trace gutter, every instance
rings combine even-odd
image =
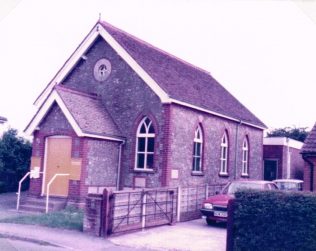
[[[125,141],[121,141],[123,142],[119,145],[119,154],[118,159],[117,174],[116,189],[117,190],[121,189],[120,188],[120,184],[121,174],[120,176],[121,168],[121,161],[122,151],[122,147],[125,143]]]
[[[302,154],[302,157],[304,160],[305,161],[309,164],[311,169],[310,182],[310,191],[314,191],[314,179],[313,181],[314,173],[314,164],[309,160],[307,156],[304,156],[304,154]]]

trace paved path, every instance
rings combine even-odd
[[[208,226],[204,220],[200,219],[192,221],[179,223],[173,226],[165,226],[149,229],[142,231],[110,238],[111,241],[119,245],[123,244],[127,246],[139,248],[151,248],[157,250],[164,250],[209,251],[226,251],[226,229],[224,225]]]
[[[41,226],[3,223],[0,223],[0,240],[0,250],[11,250],[7,247],[17,245],[16,241],[33,244],[33,246],[41,247],[41,249],[25,249],[25,247],[21,249],[12,249],[16,251],[43,250],[70,250],[85,251],[89,250],[98,251],[112,251],[145,250],[133,247],[129,247],[123,244],[116,244],[106,239],[88,235],[78,231],[50,228]]]

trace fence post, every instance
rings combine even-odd
[[[227,230],[226,247],[226,251],[233,251],[234,249],[234,218],[235,202],[236,204],[235,199],[230,199],[228,203],[228,213],[227,226]]]
[[[113,225],[111,221],[112,221],[111,214],[111,208],[112,208],[110,199],[113,197],[112,191],[105,188],[103,191],[103,197],[101,209],[102,210],[101,219],[101,236],[103,236],[106,238],[112,231],[112,227]]]
[[[145,190],[142,190],[142,202],[141,209],[142,225],[142,230],[144,230],[146,225],[146,200],[147,198]]]
[[[178,186],[177,191],[177,222],[180,222],[181,216],[180,218],[181,214],[181,186]]]

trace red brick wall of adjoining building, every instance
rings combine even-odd
[[[301,154],[300,155],[301,150],[300,149],[290,148],[291,158],[291,178],[299,179],[303,180],[304,168],[304,161]]]
[[[283,146],[275,145],[264,145],[263,148],[263,160],[277,160],[278,162],[277,178],[279,179],[283,178],[283,166],[284,160],[286,164],[286,159],[284,159],[284,148]]]
[[[278,179],[287,178],[287,165],[288,151],[287,146],[281,145],[264,145],[263,148],[263,160],[276,160],[278,161],[278,165],[277,176]],[[303,179],[303,172],[304,162],[300,153],[300,149],[292,148],[294,147],[289,147],[290,157],[290,178],[297,179]]]

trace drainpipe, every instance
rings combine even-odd
[[[309,160],[307,156],[304,156],[302,153],[302,156],[304,160],[305,161],[309,164],[311,169],[310,182],[310,191],[313,191],[314,190],[313,186],[314,188],[314,183],[313,179],[314,175],[314,164]]]
[[[286,178],[289,179],[290,179],[291,175],[290,159],[290,148],[289,143],[290,139],[288,138],[286,138],[287,148],[287,167]]]
[[[238,149],[238,138],[239,128],[242,123],[242,120],[240,120],[238,124],[237,122],[236,128],[235,143],[235,158],[234,173],[234,180],[236,180],[237,172],[237,165]]]
[[[120,178],[121,168],[121,159],[122,151],[122,147],[125,143],[125,141],[121,141],[123,142],[119,145],[118,163],[117,172],[116,190],[119,190],[120,184],[120,180],[121,176]]]

